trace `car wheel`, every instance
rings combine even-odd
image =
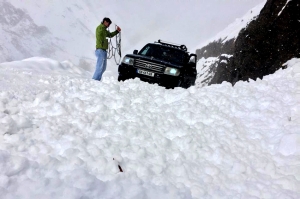
[[[118,81],[124,81],[130,79],[131,79],[131,77],[123,75],[119,75],[118,77]]]
[[[190,87],[191,85],[192,87],[192,81],[191,83],[190,79],[186,79],[186,80],[182,82],[181,86],[182,88],[186,88],[186,89]]]

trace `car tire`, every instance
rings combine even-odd
[[[119,75],[118,78],[119,83],[120,81],[124,81],[130,79],[130,77],[122,75]]]
[[[186,79],[186,80],[182,82],[181,87],[186,89],[190,87],[191,85],[192,87],[192,81],[191,83],[190,79]]]

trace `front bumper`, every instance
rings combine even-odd
[[[140,74],[136,71],[139,69],[132,66],[121,63],[123,64],[119,65],[118,71],[119,73],[119,80],[123,80],[134,78],[138,78],[142,81],[144,81],[153,84],[157,83],[158,85],[163,86],[169,88],[177,87],[180,86],[181,82],[181,76],[174,76],[163,74],[158,73],[153,71],[149,71],[150,72],[154,73],[154,75],[153,77],[151,76]],[[148,70],[141,68],[141,70],[146,71],[148,71]]]

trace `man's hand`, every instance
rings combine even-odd
[[[120,32],[121,32],[121,29],[118,25],[117,27],[117,31]]]

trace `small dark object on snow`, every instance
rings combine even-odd
[[[118,167],[120,171],[120,172],[124,172],[123,171],[120,165],[118,165]]]
[[[124,172],[123,171],[120,165],[118,165],[118,167],[120,171],[120,172]],[[115,160],[114,157],[113,160]]]

